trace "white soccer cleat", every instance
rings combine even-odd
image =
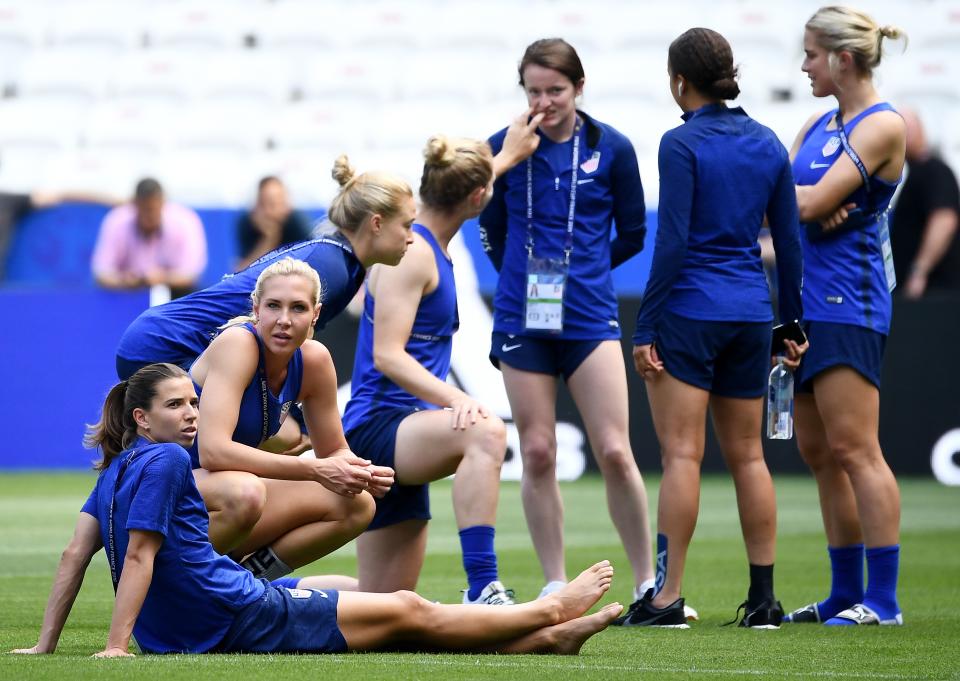
[[[513,590],[506,589],[500,581],[493,581],[486,586],[475,600],[470,600],[468,596],[469,590],[463,591],[463,604],[486,605],[515,605],[513,598],[514,594]]]
[[[537,598],[538,600],[546,597],[558,591],[566,586],[567,582],[559,580],[555,580],[547,583],[543,588]]]

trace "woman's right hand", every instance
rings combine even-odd
[[[809,348],[809,341],[806,341],[801,345],[790,339],[784,339],[784,345],[787,352],[781,357],[785,366],[792,370],[796,370],[799,367],[802,357]]]
[[[663,363],[659,357],[654,344],[644,344],[646,345],[635,346],[633,350],[633,356],[636,370],[641,377],[645,380],[657,377],[663,370]]]
[[[500,151],[495,158],[494,168],[496,176],[500,176],[514,166],[524,161],[536,151],[540,142],[540,138],[536,131],[543,119],[545,114],[541,112],[534,115],[530,107],[514,120],[508,128]]]

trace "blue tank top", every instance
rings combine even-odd
[[[857,325],[885,334],[889,333],[892,310],[891,297],[887,287],[879,236],[879,216],[859,228],[811,242],[804,230],[800,229],[804,261],[802,300],[805,320]],[[845,154],[835,124],[837,109],[823,115],[808,131],[793,162],[794,179],[798,185],[815,185],[838,158]],[[866,188],[861,186],[843,201],[880,215],[886,211],[899,182],[891,183],[877,177],[871,177],[869,201]],[[895,111],[889,103],[883,102],[867,108],[844,126],[848,137],[859,122],[868,115],[881,111]]]
[[[421,299],[409,338],[405,346],[406,351],[437,378],[446,380],[450,366],[453,334],[459,329],[459,320],[453,266],[430,231],[416,223],[412,228],[432,247],[439,276],[439,282],[436,289]],[[352,393],[343,417],[344,431],[348,432],[368,420],[379,411],[392,408],[438,409],[438,405],[430,404],[410,394],[376,369],[373,360],[373,347],[375,298],[367,294],[360,324],[352,381]]]
[[[251,304],[250,295],[261,272],[279,259],[289,256],[307,262],[319,275],[322,286],[322,306],[316,327],[320,329],[347,306],[361,286],[365,276],[365,269],[357,259],[348,240],[340,233],[269,252],[240,272],[225,276],[220,282],[202,290],[144,311],[124,332],[117,349],[117,357],[137,363],[168,362],[186,367],[202,353],[217,333],[218,327],[232,318],[250,313]]]
[[[298,398],[301,390],[303,374],[303,364],[301,348],[297,348],[288,365],[286,378],[278,396],[274,395],[268,387],[265,369],[265,351],[263,342],[252,324],[246,323],[241,326],[254,335],[257,341],[259,351],[258,366],[252,381],[245,389],[241,401],[236,428],[232,437],[233,441],[252,447],[258,447],[262,441],[276,434],[285,419],[290,408]],[[199,468],[199,436],[188,451],[194,468]],[[197,395],[201,394],[202,388],[194,383]]]

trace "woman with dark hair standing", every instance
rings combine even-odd
[[[657,590],[647,592],[621,620],[625,625],[685,627],[681,583],[688,546],[697,520],[706,417],[710,410],[723,456],[734,479],[743,534],[750,566],[750,585],[741,627],[778,628],[784,613],[773,592],[776,516],[775,492],[761,446],[762,401],[772,352],[787,354],[786,363],[795,368],[805,347],[787,340],[787,347],[771,348],[772,307],[757,240],[764,218],[768,219],[778,259],[780,307],[784,319],[801,319],[801,262],[793,179],[787,152],[774,133],[750,118],[741,108],[728,108],[724,102],[739,95],[731,48],[723,36],[709,29],[693,28],[678,37],[669,48],[668,67],[672,96],[683,111],[684,124],[664,134],[659,151],[660,184],[659,223],[650,279],[640,308],[634,340],[635,367],[645,380],[664,470],[659,496],[657,554]]]
[[[876,93],[871,72],[880,63],[882,39],[903,37],[899,28],[878,25],[869,15],[843,7],[823,7],[805,25],[803,71],[809,75],[814,97],[835,97],[838,108],[813,116],[799,133],[791,151],[801,221],[814,224],[804,232],[805,281],[803,295],[812,350],[798,375],[796,409],[797,441],[802,456],[816,477],[831,563],[832,583],[828,598],[795,610],[787,621],[846,625],[903,623],[896,594],[899,559],[900,498],[897,484],[879,444],[879,393],[881,362],[892,315],[891,290],[896,283],[885,217],[905,164],[905,123],[899,114]],[[864,558],[869,570],[869,586],[864,591]],[[839,230],[835,225],[848,217]]]
[[[613,127],[597,121],[575,107],[585,83],[584,69],[574,48],[561,39],[543,39],[528,46],[519,66],[519,79],[530,108],[531,122],[539,119],[539,143],[532,155],[497,178],[493,200],[479,217],[484,247],[500,274],[495,299],[491,359],[501,370],[518,432],[523,463],[522,494],[525,515],[546,581],[541,596],[565,584],[563,506],[556,474],[556,396],[558,376],[565,379],[585,424],[589,442],[605,481],[609,511],[631,562],[636,592],[641,592],[653,583],[646,492],[629,443],[627,387],[616,300],[610,271],[641,250],[645,233],[645,207],[636,156],[630,141]],[[506,128],[489,138],[496,154],[510,137]],[[610,239],[614,221],[617,237]]]

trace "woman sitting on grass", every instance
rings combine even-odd
[[[483,652],[576,654],[585,640],[606,627],[623,609],[616,602],[587,617],[583,615],[609,588],[614,570],[606,560],[594,565],[561,590],[547,598],[509,608],[434,604],[409,591],[386,594],[289,589],[258,580],[228,557],[217,554],[208,540],[208,517],[193,477],[187,452],[197,433],[197,397],[191,380],[183,370],[167,363],[147,366],[113,388],[105,400],[101,422],[92,428],[86,441],[103,452],[97,484],[81,511],[73,537],[62,556],[46,609],[39,642],[31,648],[12,651],[26,654],[53,653],[92,556],[105,547],[117,596],[106,647],[96,657],[126,657],[131,634],[145,653],[202,652],[326,653],[388,649],[449,650]]]

